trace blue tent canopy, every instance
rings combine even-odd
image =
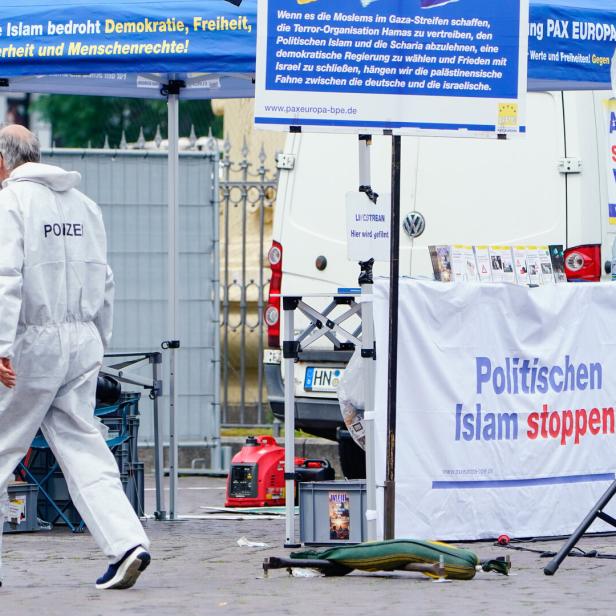
[[[98,94],[143,97],[159,97],[161,84],[173,79],[183,81],[182,98],[254,97],[257,0],[138,0],[127,2],[116,0],[3,0],[0,10],[0,91],[17,91]],[[531,0],[529,43],[529,90],[566,89],[610,89],[610,63],[616,44],[616,0]]]
[[[612,0],[531,0],[530,15],[528,77],[528,90],[603,89],[611,89],[610,66],[616,44],[616,2]]]
[[[254,83],[256,36],[256,0],[137,0],[129,2],[114,0],[3,0],[0,15],[0,90],[113,95],[150,98],[160,96],[161,85],[170,81],[183,82],[182,98],[254,97]]]

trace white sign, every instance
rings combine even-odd
[[[407,0],[403,2],[354,0],[259,0],[257,48],[255,122],[258,127],[287,130],[297,126],[303,130],[365,132],[392,131],[397,134],[439,134],[487,136],[524,132],[525,98],[527,84],[528,0]]]
[[[390,215],[389,206],[391,199],[391,194],[379,194],[377,202],[373,203],[365,193],[349,192],[346,196],[347,242],[347,256],[350,261],[365,261],[373,257],[377,261],[389,262],[390,256]]]
[[[9,501],[9,507],[7,515],[7,519],[11,522],[15,524],[20,524],[26,520],[26,495],[18,498],[14,498]]]
[[[492,538],[504,533],[514,538],[571,534],[615,477],[616,421],[616,284],[554,285],[532,288],[503,284],[462,283],[456,284],[401,280],[400,297],[396,459],[396,536],[448,540]],[[377,350],[376,398],[377,420],[376,485],[383,485],[385,463],[388,343],[388,280],[376,280],[374,309]],[[591,526],[593,531],[606,530],[608,526],[600,522]],[[613,517],[616,513],[616,500],[607,510]]]

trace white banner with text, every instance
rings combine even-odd
[[[457,283],[406,280],[400,281],[396,458],[396,536],[448,540],[492,538],[504,533],[512,537],[562,536],[574,530],[615,477],[616,462],[615,406],[616,402],[616,283],[554,285],[532,289],[511,284]],[[381,279],[375,285],[375,332],[377,344],[376,407],[377,412],[376,433],[377,485],[382,485],[385,474],[389,281]],[[600,522],[591,526],[591,531],[605,530],[610,527]],[[607,511],[616,514],[616,501]]]

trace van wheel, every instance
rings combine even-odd
[[[344,477],[348,479],[365,479],[366,475],[366,467],[365,452],[355,442],[347,430],[339,429],[337,435],[338,439],[340,464]]]

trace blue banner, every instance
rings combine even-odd
[[[0,9],[0,78],[28,75],[45,75],[63,73],[227,73],[255,73],[256,15],[257,0],[202,0],[198,2],[181,0],[113,2],[85,0],[63,0],[56,2],[45,0],[4,0]]]
[[[405,0],[259,0],[259,7],[255,117],[255,124],[283,129],[298,125],[304,130],[341,130],[353,132],[391,130],[404,134],[444,134],[467,137],[470,132],[486,137],[524,132],[528,14],[528,0]]]
[[[530,7],[528,76],[529,76],[529,89],[605,89],[610,87],[610,65],[616,46],[616,3],[611,0],[561,0],[557,1],[535,0]]]
[[[520,4],[514,1],[461,0],[454,2],[439,0],[410,0],[404,3],[390,0],[381,0],[369,4],[355,0],[323,0],[294,6],[287,0],[268,0],[268,41],[266,59],[267,89],[318,92],[365,93],[513,99],[518,95]]]
[[[125,81],[133,83],[130,73],[182,73],[255,74],[257,0],[180,0],[123,2],[107,0],[3,0],[0,10],[0,78],[46,75],[96,73],[99,81],[109,74],[123,74]],[[612,0],[531,0],[529,38],[528,81],[530,90],[553,89],[606,89],[610,87],[610,60],[616,47],[616,2]],[[443,9],[463,11],[471,0],[418,0],[407,5],[419,5],[421,15],[434,19]],[[50,77],[40,81],[29,79],[22,83],[22,89],[33,91],[57,91],[62,88],[62,78]],[[357,9],[375,14],[387,4],[386,0],[352,0]],[[317,11],[322,1],[304,2],[286,0],[283,9],[292,12],[307,6]],[[231,94],[246,96],[254,94],[251,83],[238,83]],[[73,80],[64,86],[65,90],[80,91],[79,83]],[[107,85],[122,90],[123,84],[115,77]],[[95,80],[91,78],[86,85],[89,92]],[[135,82],[127,91],[139,92]],[[494,2],[484,2],[488,9]]]

